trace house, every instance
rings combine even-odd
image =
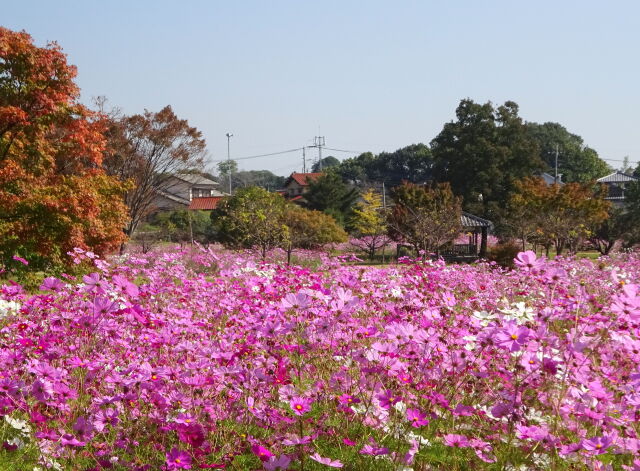
[[[605,199],[611,201],[614,205],[619,206],[624,205],[625,195],[625,190],[628,185],[633,182],[640,181],[640,178],[617,171],[606,176],[597,179],[597,183],[600,183],[606,185],[608,189],[608,195]]]
[[[558,174],[557,182],[555,177],[546,172],[542,172],[539,176],[544,180],[547,185],[551,185],[556,183],[560,185],[565,185],[562,181],[562,174]]]
[[[194,198],[221,197],[226,195],[217,190],[218,182],[198,174],[178,174],[172,175],[166,180],[162,186],[162,190],[157,191],[154,201],[154,206],[156,211],[183,209],[187,209]]]
[[[284,196],[289,199],[295,200],[300,198],[308,189],[309,184],[324,174],[320,172],[314,173],[298,173],[294,172],[286,179],[284,186]]]

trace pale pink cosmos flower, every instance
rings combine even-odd
[[[465,447],[469,447],[470,444],[466,436],[458,434],[448,434],[443,437],[444,444],[447,446],[459,448]]]
[[[309,456],[311,459],[326,466],[336,468],[341,468],[343,467],[343,463],[338,460],[333,460],[329,458],[323,457],[322,457],[317,453],[314,454]]]
[[[533,251],[529,250],[527,251],[518,253],[514,260],[514,264],[528,271],[534,272],[544,265],[544,259],[538,259],[536,255]]]

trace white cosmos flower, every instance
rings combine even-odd
[[[26,420],[16,419],[13,418],[7,415],[8,416],[4,416],[6,422],[13,428],[25,434],[28,434],[31,430],[31,429]]]

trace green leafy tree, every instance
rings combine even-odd
[[[330,168],[338,166],[340,162],[336,157],[332,156],[327,156],[322,159],[322,165],[320,165],[320,162],[315,162],[312,167],[312,172],[318,172],[325,171]]]
[[[558,173],[563,175],[563,182],[589,182],[608,174],[611,170],[608,164],[600,158],[595,150],[585,145],[582,137],[571,133],[563,126],[557,123],[549,122],[543,124],[533,123],[526,123],[526,129],[528,134],[538,145],[541,157],[550,172],[554,171],[555,167],[556,147],[558,152]]]
[[[283,222],[287,228],[287,236],[283,246],[287,253],[287,261],[290,263],[293,250],[297,248],[308,249],[315,249],[329,243],[336,243],[345,242],[348,238],[346,232],[339,226],[334,218],[324,213],[313,210],[309,210],[293,204],[288,204],[283,215]]]
[[[448,183],[442,183],[430,186],[405,183],[392,190],[392,197],[395,203],[393,209],[389,215],[389,227],[390,235],[394,240],[411,244],[418,253],[422,253],[423,258],[429,253],[435,252],[437,255],[442,247],[453,240],[461,232],[461,198],[454,195]]]
[[[471,212],[495,220],[504,207],[517,179],[530,175],[546,167],[539,156],[538,144],[530,137],[522,120],[518,115],[518,105],[510,100],[495,109],[491,103],[479,104],[469,99],[463,99],[456,110],[456,120],[445,125],[440,133],[430,142],[434,161],[434,179],[440,182],[449,182],[454,193],[463,197],[465,208]]]
[[[238,163],[234,160],[226,160],[218,163],[217,166],[218,171],[221,177],[228,178],[231,173],[232,176],[238,172]]]
[[[235,248],[258,248],[264,260],[266,253],[273,248],[282,246],[288,237],[288,229],[283,221],[283,217],[287,203],[281,195],[257,187],[240,188],[234,196],[225,198],[219,202],[217,208],[211,213],[211,217],[217,239],[228,247]]]
[[[257,186],[271,191],[282,188],[286,179],[284,177],[275,175],[270,170],[251,170],[247,171],[238,171],[232,174],[232,183],[234,188],[237,188],[251,186]]]
[[[391,187],[398,185],[404,181],[416,183],[424,183],[432,179],[433,161],[430,149],[427,145],[420,143],[404,147],[393,152],[383,152],[377,155],[366,153],[354,158],[344,160],[336,169],[337,173],[341,175],[343,179],[359,186],[365,186],[369,184],[385,182]]]
[[[306,206],[310,209],[321,211],[331,215],[343,226],[350,216],[352,207],[358,196],[358,190],[344,183],[338,174],[333,172],[328,172],[314,180],[309,182],[309,190],[303,195],[306,202]]]
[[[352,244],[362,250],[366,251],[370,259],[374,258],[376,251],[388,245],[390,239],[387,233],[388,228],[387,215],[384,211],[382,197],[372,189],[361,195],[362,201],[357,204],[353,211],[353,215],[351,221],[352,234],[355,238],[351,240]]]
[[[190,242],[195,241],[204,244],[211,242],[213,237],[211,220],[209,214],[204,211],[195,211],[184,209],[179,210],[160,212],[154,215],[151,221],[152,226],[156,226],[162,237],[168,239],[173,242]]]

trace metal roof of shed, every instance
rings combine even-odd
[[[634,176],[630,175],[617,171],[601,178],[597,179],[597,183],[623,183],[636,181],[640,180],[639,178]]]

